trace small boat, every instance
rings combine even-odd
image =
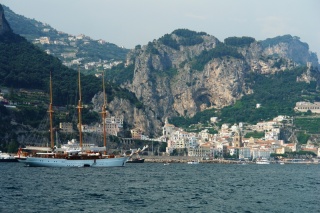
[[[169,165],[171,163],[164,163],[164,165]]]
[[[270,164],[270,161],[266,158],[260,158],[256,160],[256,164]]]
[[[144,151],[144,150],[148,148],[148,145],[144,146],[141,150],[140,148],[138,149],[130,149],[131,151],[130,157],[127,162],[128,163],[144,163],[145,159],[140,157],[139,153]],[[135,157],[133,159],[133,156],[137,156]]]
[[[0,162],[18,162],[18,161],[15,157],[10,155],[11,154],[6,153],[2,153],[2,151],[0,151]]]
[[[143,158],[138,158],[132,159],[133,158],[129,159],[126,163],[144,163],[145,159]]]
[[[187,164],[199,164],[199,161],[193,161],[195,160],[191,161],[188,161]]]

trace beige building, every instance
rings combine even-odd
[[[188,156],[197,157],[205,157],[214,156],[214,149],[212,147],[205,145],[204,146],[200,146],[196,148],[192,148],[188,149]]]
[[[134,129],[130,130],[131,132],[131,137],[134,139],[141,139],[142,133],[143,132],[139,129]]]

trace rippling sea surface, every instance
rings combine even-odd
[[[0,163],[0,212],[6,213],[63,212],[197,212],[299,212],[320,212],[320,165],[280,165],[276,164],[264,165],[253,165],[200,164],[196,165],[180,164],[174,164],[166,165],[158,163],[128,164],[124,167],[118,168],[38,168],[26,167],[20,163]]]

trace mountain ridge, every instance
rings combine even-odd
[[[1,35],[7,32],[11,32],[12,30],[5,17],[3,8],[1,4],[0,5],[0,35]]]
[[[5,15],[13,31],[14,32],[26,38],[28,41],[33,43],[48,53],[60,59],[63,63],[65,65],[76,70],[80,66],[84,70],[90,73],[96,73],[96,70],[104,69],[114,62],[124,60],[128,51],[127,49],[105,41],[101,39],[97,40],[92,39],[88,36],[82,34],[77,36],[59,31],[53,28],[48,24],[16,14],[9,8],[3,5]]]
[[[314,81],[319,82],[318,60],[315,54],[309,52],[308,46],[295,37],[288,35],[268,40],[274,42],[274,45],[263,47],[263,41],[257,41],[252,37],[248,43],[248,37],[231,37],[222,42],[213,36],[184,29],[179,29],[143,46],[138,46],[129,52],[126,62],[126,67],[131,67],[126,73],[131,72],[127,80],[117,78],[112,79],[117,83],[133,92],[142,103],[153,111],[153,117],[161,118],[162,123],[166,117],[180,116],[191,117],[202,111],[213,108],[218,110],[234,104],[243,97],[253,93],[252,87],[244,80],[251,72],[263,75],[271,75],[288,70],[292,70],[300,66],[306,66],[310,67],[297,79],[304,81]],[[111,70],[108,79],[118,75]],[[301,52],[306,54],[298,54],[295,59],[291,56]],[[246,45],[233,45],[238,42]],[[155,119],[149,118],[149,124]]]
[[[127,103],[120,97],[109,99],[108,109],[116,116],[123,115],[131,128],[138,128],[148,135],[160,135],[165,119],[178,116],[183,117],[191,117],[210,109],[219,111],[226,107],[233,106],[244,97],[254,93],[253,86],[255,79],[248,83],[248,77],[252,73],[266,76],[296,69],[297,67],[308,65],[296,78],[294,84],[298,82],[319,82],[318,60],[315,55],[309,52],[308,46],[297,38],[289,35],[274,38],[265,43],[250,37],[231,37],[221,41],[214,37],[203,32],[197,32],[185,29],[178,29],[143,46],[138,45],[126,55],[126,63],[113,67],[107,74],[107,79],[132,93],[139,102],[138,104]],[[94,102],[100,104],[99,95],[96,95]],[[303,54],[294,54],[298,52]]]

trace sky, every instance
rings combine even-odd
[[[94,39],[102,39],[108,42],[130,49],[134,48],[137,44],[144,45],[177,29],[187,29],[199,32],[206,32],[222,41],[226,38],[234,36],[249,36],[259,40],[288,34],[299,37],[302,42],[308,43],[311,51],[316,53],[320,58],[320,29],[319,25],[320,17],[320,0],[314,0],[45,0],[0,0],[0,3],[7,6],[16,13],[48,24],[59,31],[75,35],[84,34]]]

